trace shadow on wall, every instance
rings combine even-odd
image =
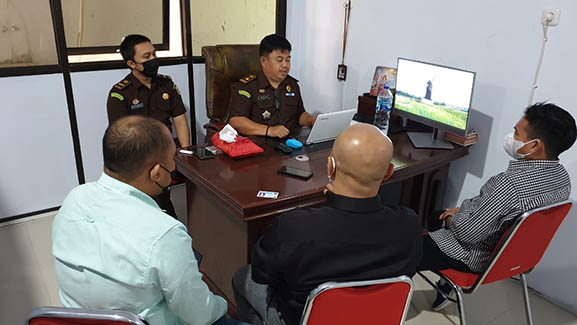
[[[470,148],[469,155],[452,163],[446,193],[445,202],[447,206],[457,206],[459,202],[456,202],[460,194],[463,189],[463,185],[468,174],[473,175],[485,182],[484,172],[487,160],[492,158],[487,156],[490,143],[491,137],[500,135],[492,134],[492,131],[494,122],[493,117],[475,109],[471,109],[469,119],[469,129],[476,129],[479,135],[479,142]],[[491,97],[493,103],[499,107],[503,107],[506,93],[506,89],[483,83],[476,83],[474,96],[478,98],[484,98]],[[478,189],[472,189],[473,192],[478,193]],[[477,100],[477,102],[488,102],[483,100]],[[516,121],[511,121],[512,127]]]

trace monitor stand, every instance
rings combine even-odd
[[[412,143],[415,148],[420,148],[443,149],[452,149],[454,148],[452,144],[442,139],[438,139],[439,130],[436,128],[434,128],[432,133],[412,132],[407,132],[407,134]]]

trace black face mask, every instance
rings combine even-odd
[[[160,167],[170,174],[171,178],[171,182],[166,186],[161,186],[158,182],[154,181],[156,185],[162,189],[163,193],[169,192],[168,191],[168,189],[170,185],[172,182],[172,172],[170,171],[166,168],[160,164],[159,165]],[[154,169],[154,166],[153,167]]]
[[[157,58],[141,63],[143,66],[143,70],[141,71],[146,77],[150,77],[151,78],[157,75],[159,66],[159,62]]]

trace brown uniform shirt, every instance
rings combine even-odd
[[[127,115],[145,115],[161,121],[170,129],[172,128],[171,118],[184,114],[186,110],[181,97],[179,90],[169,76],[159,75],[153,77],[150,89],[144,85],[131,73],[125,77],[125,79],[113,86],[108,95],[107,109],[109,124]]]
[[[243,116],[248,118],[257,123],[273,126],[282,125],[293,131],[299,128],[299,119],[301,115],[305,110],[302,99],[298,81],[289,75],[280,84],[278,89],[274,89],[262,71],[256,76],[253,75],[242,78],[240,82],[236,82],[232,84],[232,91],[229,112],[229,117]]]

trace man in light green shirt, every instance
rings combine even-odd
[[[81,185],[70,192],[54,220],[52,238],[53,244],[52,249],[56,262],[56,272],[62,304],[68,307],[110,309],[130,311],[144,317],[151,325],[194,324],[211,324],[222,318],[228,309],[225,299],[213,294],[202,280],[192,248],[191,240],[184,225],[163,212],[151,197],[160,194],[171,182],[171,172],[175,169],[174,156],[176,148],[168,129],[161,122],[145,117],[131,116],[119,120],[108,127],[103,139],[104,172],[97,182]]]

